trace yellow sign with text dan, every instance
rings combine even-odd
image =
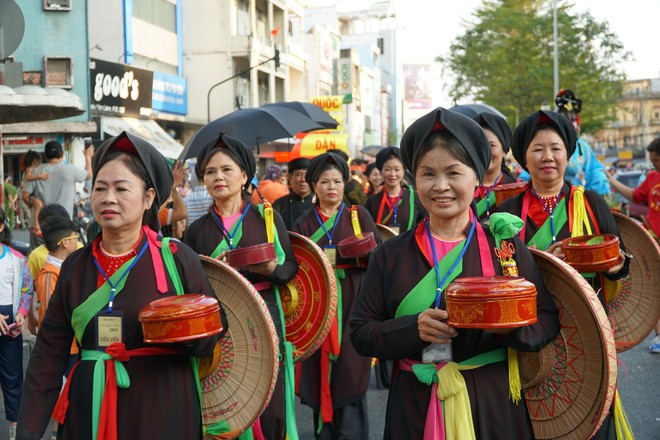
[[[343,151],[348,154],[348,134],[309,134],[302,138],[300,155],[304,157],[310,157],[322,154],[329,150],[335,149]]]

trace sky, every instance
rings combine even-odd
[[[472,12],[482,4],[482,0],[392,0],[395,6],[397,19],[401,27],[398,33],[398,56],[400,64],[432,63],[435,56],[448,54],[450,42],[465,31],[465,22],[472,19]],[[660,0],[629,0],[624,2],[597,0],[574,0],[574,12],[589,11],[599,21],[607,21],[612,31],[617,34],[626,49],[633,54],[634,60],[625,63],[620,66],[630,79],[660,78],[660,51],[657,44],[657,24],[660,17]],[[440,87],[436,99],[438,105],[449,104],[443,101],[448,99]]]

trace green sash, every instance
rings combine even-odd
[[[111,287],[107,280],[81,304],[75,308],[72,314],[71,322],[78,344],[82,346],[82,337],[87,326],[97,313],[109,304]],[[113,285],[119,280],[119,284],[116,284],[115,297],[119,295],[123,288],[128,277],[124,275],[136,257],[133,257],[121,266],[110,278]]]
[[[552,243],[552,234],[550,217],[548,218],[526,245],[531,246],[535,245],[538,250],[546,250]],[[555,224],[555,232],[560,231],[566,223],[568,219],[567,214],[567,209],[565,208],[566,202],[566,198],[562,198],[562,200],[558,203],[553,211]]]
[[[237,221],[233,226],[229,234],[233,234],[233,244],[237,245],[242,237],[242,227],[243,221]],[[216,258],[224,252],[230,249],[228,241],[226,237],[223,238],[211,254],[210,257],[212,258]],[[250,209],[247,206],[246,209]],[[263,211],[262,214],[263,217]]]
[[[409,187],[409,219],[408,226],[406,230],[406,231],[411,229],[413,225],[414,219],[414,191],[412,187]]]
[[[395,314],[396,318],[403,316],[416,314],[430,307],[435,301],[437,289],[437,280],[434,266],[431,269],[406,296],[399,305]],[[439,267],[441,272],[446,273],[461,252],[465,245],[466,238],[461,243],[456,246],[440,260]],[[454,270],[447,278],[445,282],[441,287],[444,290],[462,271],[462,261],[459,261]]]
[[[278,286],[273,285],[279,315],[281,324],[281,329],[283,337],[284,355],[284,375],[286,424],[287,436],[288,440],[299,440],[295,415],[295,377],[293,357],[294,347],[292,343],[286,340],[286,322],[281,302],[280,294]],[[286,255],[280,241],[277,227],[273,226],[273,232],[274,244],[278,265],[284,264]],[[264,217],[264,204],[259,204],[258,209],[263,219]],[[243,435],[240,440],[244,440]]]
[[[325,231],[332,229],[337,215],[340,213],[336,212],[331,216],[324,222],[323,227],[319,227],[319,229],[311,235],[310,239],[316,243],[323,237],[324,237],[326,233]]]
[[[111,287],[107,280],[81,304],[73,311],[71,321],[77,340],[80,345],[85,329],[89,323],[99,311],[109,304]],[[90,350],[82,349],[81,354],[81,360],[90,361],[95,361],[92,386],[93,390],[92,414],[99,415],[101,406],[101,399],[97,396],[103,396],[105,385],[105,361],[114,359],[109,354],[96,350]],[[183,294],[183,288],[169,244],[169,238],[163,238],[162,243],[162,254],[165,265],[178,295]],[[115,291],[115,297],[120,294],[128,277],[124,275],[133,262],[138,257],[133,257],[121,266],[110,278],[114,285],[119,278]],[[125,389],[130,386],[130,379],[121,361],[114,360],[116,371],[117,386]],[[202,403],[201,388],[198,373],[198,358],[190,357],[191,365],[201,409]],[[92,435],[96,438],[99,420],[96,415],[92,421]]]
[[[344,269],[340,269],[334,268],[334,272],[336,280],[338,302],[337,309],[338,331],[338,341],[341,346],[343,324],[342,309],[342,289],[340,281],[341,279],[345,279],[346,275]],[[316,243],[325,236],[325,232],[322,226],[313,233],[310,239]],[[328,230],[333,227],[336,216],[339,214],[335,213],[325,221],[323,226]]]
[[[494,191],[491,190],[487,197],[485,197],[477,203],[477,216],[480,217],[486,212],[488,205],[493,209],[496,205],[496,199]]]

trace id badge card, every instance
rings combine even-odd
[[[441,343],[433,343],[428,346],[422,351],[422,363],[432,363],[436,364],[442,362],[448,362],[452,360],[452,348],[451,343],[439,344]]]
[[[103,351],[111,344],[117,342],[123,342],[123,313],[117,310],[113,310],[109,313],[107,309],[101,311],[95,316],[96,338],[96,350]]]
[[[400,225],[398,224],[393,224],[389,226],[397,235],[400,233]]]
[[[323,249],[326,256],[333,267],[336,266],[337,254],[337,250],[336,246],[325,246]]]

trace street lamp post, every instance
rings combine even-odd
[[[215,84],[210,87],[207,93],[207,123],[211,121],[210,116],[210,97],[212,90],[221,85],[229,81],[250,71],[255,68],[260,66],[266,63],[274,60],[276,64],[275,68],[279,68],[279,61],[280,53],[276,46],[275,48],[275,52],[273,57],[267,59],[256,65],[244,70],[237,73]]]
[[[553,73],[554,95],[552,96],[557,96],[559,89],[559,71],[558,48],[558,41],[557,18],[557,5],[556,0],[553,0],[553,38],[554,54]]]

